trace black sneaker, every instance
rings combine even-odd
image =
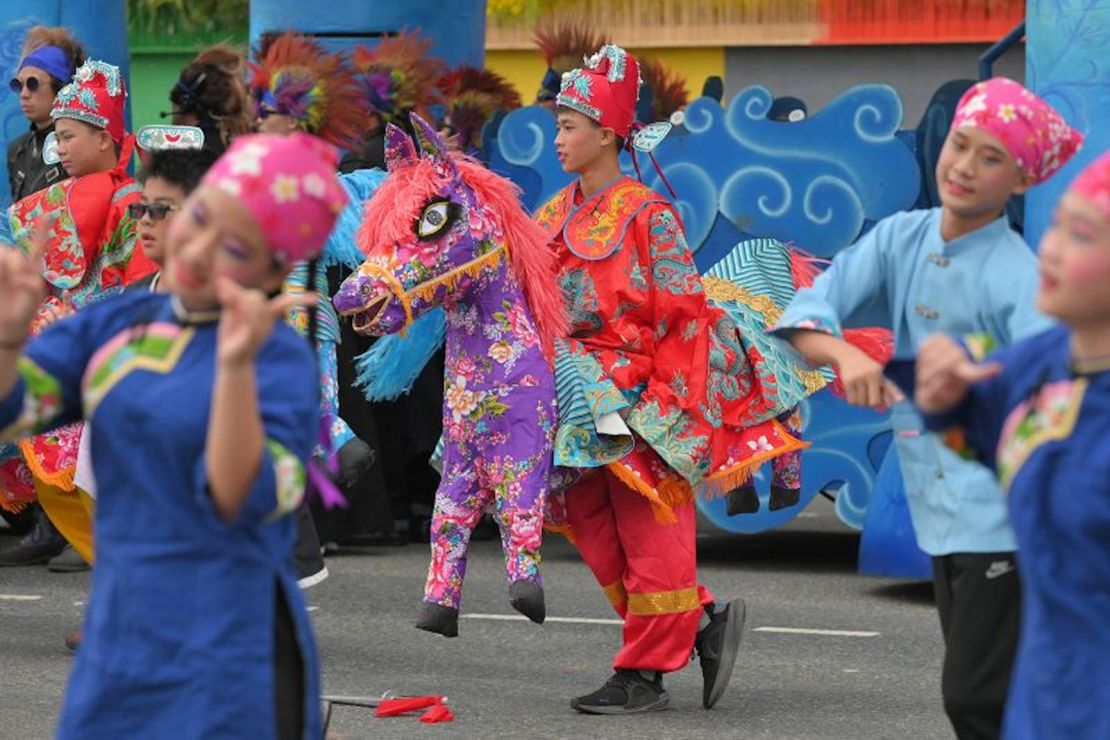
[[[662,686],[662,673],[656,672],[653,680],[646,679],[640,671],[619,669],[599,690],[588,695],[572,699],[571,706],[579,712],[591,714],[610,715],[624,715],[666,710],[669,705],[669,697]]]
[[[321,548],[311,514],[307,506],[301,506],[294,515],[297,519],[297,535],[294,556],[297,570],[298,584],[302,590],[309,588],[325,580],[329,574],[323,557]]]
[[[62,573],[69,573],[84,572],[90,570],[90,566],[72,546],[67,545],[61,554],[57,555],[48,562],[47,567],[51,572]]]
[[[703,708],[710,709],[717,703],[729,683],[737,656],[742,636],[746,613],[744,599],[736,598],[723,609],[712,613],[710,624],[698,632],[695,641],[695,649],[699,658],[703,677]]]
[[[16,545],[0,552],[0,566],[26,566],[44,564],[62,552],[66,546],[66,542],[50,521],[44,512],[40,509],[37,514],[37,518],[34,528]]]

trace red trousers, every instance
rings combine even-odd
[[[567,520],[572,527],[578,550],[623,621],[623,646],[614,659],[614,668],[670,672],[680,669],[689,662],[704,605],[714,602],[712,594],[696,582],[695,504],[676,507],[677,524],[659,524],[649,501],[623,484],[609,471],[601,470],[580,480],[566,494]]]

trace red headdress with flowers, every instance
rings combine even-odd
[[[126,86],[118,67],[99,60],[87,60],[76,72],[72,81],[61,89],[55,99],[51,114],[51,119],[68,118],[78,120],[107,131],[117,144],[123,144],[126,135],[124,117],[127,95]]]

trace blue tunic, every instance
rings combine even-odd
[[[993,355],[1005,368],[1002,376],[974,388],[956,413],[930,420],[930,427],[940,429],[956,424],[965,430],[970,448],[992,463],[1009,495],[1009,510],[1019,546],[1018,555],[1023,597],[1021,635],[1007,706],[1003,737],[1014,739],[1110,739],[1110,457],[1110,371],[1084,376],[1075,375],[1069,368],[1069,330],[1057,327]]]
[[[204,453],[215,368],[216,324],[180,320],[168,295],[132,292],[91,306],[48,329],[28,345],[16,387],[0,403],[0,437],[22,436],[83,418],[89,422],[99,493],[95,520],[97,556],[82,643],[71,674],[58,733],[59,738],[270,738],[275,736],[274,661],[276,599],[280,588],[292,614],[305,667],[305,739],[320,736],[319,686],[314,642],[292,562],[294,523],[287,515],[304,495],[304,467],[316,437],[318,384],[312,350],[289,326],[277,326],[256,360],[257,390],[266,439],[264,459],[238,520],[226,524],[217,514],[208,493]]]
[[[854,245],[837,256],[810,289],[800,290],[776,325],[776,330],[805,328],[840,336],[842,328],[885,327],[894,332],[895,357],[912,358],[921,342],[932,333],[987,334],[1001,347],[1048,327],[1052,322],[1034,309],[1037,278],[1036,258],[1003,217],[961,238],[945,242],[940,233],[941,209],[900,212],[881,221]],[[933,556],[962,552],[997,552],[1014,550],[1015,544],[1002,496],[992,473],[979,463],[962,459],[927,432],[917,411],[908,402],[895,405],[891,423],[919,547]]]

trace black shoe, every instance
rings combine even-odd
[[[742,636],[746,613],[744,599],[736,598],[723,609],[712,614],[710,624],[698,632],[695,641],[695,649],[699,657],[703,678],[703,708],[710,709],[717,703],[729,683],[737,656]]]
[[[358,437],[354,437],[344,444],[337,452],[339,470],[336,482],[339,488],[345,490],[351,488],[361,479],[364,474],[372,468],[376,460],[376,452]]]
[[[294,557],[297,570],[298,584],[302,590],[312,587],[326,579],[329,574],[323,557],[322,551],[310,511],[307,506],[301,506],[294,515],[297,519],[297,527]]]
[[[769,506],[769,510],[774,511],[797,505],[800,499],[800,489],[794,488],[785,488],[772,485],[770,495]]]
[[[72,546],[67,545],[61,554],[57,555],[48,562],[47,567],[51,572],[64,573],[69,573],[84,572],[90,570],[90,566]]]
[[[422,602],[420,615],[415,626],[419,629],[439,634],[451,638],[458,636],[458,619],[459,613],[457,609],[428,602]]]
[[[669,705],[669,697],[662,686],[662,674],[656,671],[654,680],[646,679],[640,671],[620,669],[598,690],[588,695],[572,699],[570,703],[573,709],[583,713],[606,715],[616,715],[633,714],[666,710]]]
[[[16,545],[0,552],[0,566],[24,566],[44,564],[62,552],[66,546],[66,541],[57,531],[44,512],[40,509],[37,515],[37,520],[33,529]]]
[[[759,509],[760,503],[755,486],[749,483],[729,491],[726,498],[727,512],[728,516],[734,516],[740,514],[756,513]]]

